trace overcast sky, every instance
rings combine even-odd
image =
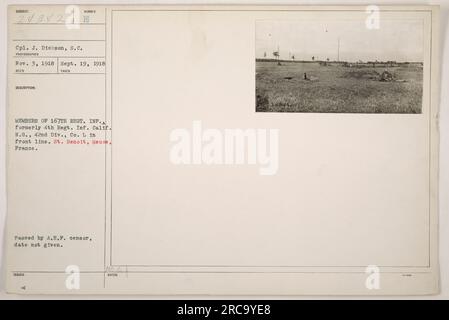
[[[382,61],[391,60],[396,61],[423,62],[423,20],[389,20],[381,19],[379,29],[367,29],[364,20],[338,21],[306,21],[302,20],[270,21],[256,21],[256,58],[263,58],[266,51],[267,58],[273,58],[272,54],[279,45],[281,59],[289,59],[290,54],[294,54],[296,60],[311,60],[313,55],[318,60],[328,59],[337,61],[338,41],[340,37],[340,61],[372,61],[377,60]]]

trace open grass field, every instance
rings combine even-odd
[[[307,112],[342,113],[421,113],[422,105],[422,90],[423,73],[422,66],[418,64],[401,65],[394,67],[347,67],[335,64],[325,66],[315,62],[289,62],[283,61],[280,66],[274,61],[256,61],[256,112]],[[393,81],[380,81],[383,71],[388,71],[393,77]],[[304,73],[307,73],[307,80],[304,79]]]

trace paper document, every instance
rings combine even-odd
[[[438,184],[439,8],[435,6],[120,6],[10,5],[8,15],[8,147],[7,166],[8,202],[6,247],[7,291],[24,294],[87,294],[304,295],[333,295],[438,294]]]

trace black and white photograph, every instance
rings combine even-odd
[[[256,22],[256,112],[301,112],[324,113],[383,113],[422,114],[423,77],[423,26],[422,21],[410,19],[398,20],[383,19],[378,24],[368,25],[365,20],[352,20],[327,21],[319,20],[290,20],[278,21],[264,20]]]

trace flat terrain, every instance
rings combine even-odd
[[[347,67],[335,64],[325,66],[315,62],[282,62],[280,66],[274,61],[256,61],[256,112],[319,112],[342,113],[421,113],[422,103],[422,83],[423,75],[422,66],[417,64],[402,65],[394,67]],[[388,71],[393,77],[394,81],[380,81],[383,71]],[[308,80],[303,79],[306,72]]]

